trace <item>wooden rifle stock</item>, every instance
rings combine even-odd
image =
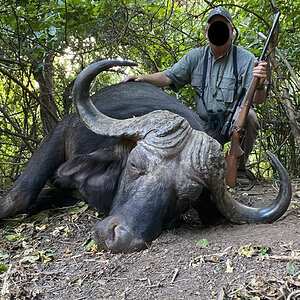
[[[243,103],[242,108],[233,129],[231,139],[231,148],[227,152],[225,156],[225,160],[227,164],[227,169],[225,174],[225,178],[226,184],[230,187],[236,187],[237,172],[238,160],[244,153],[240,146],[240,137],[253,100],[254,95],[260,80],[258,77],[253,77],[252,81],[246,94]],[[279,20],[280,12],[279,12],[274,15],[274,21],[267,40],[265,44],[261,55],[259,59],[259,62],[263,60],[272,35]]]
[[[233,129],[231,139],[231,148],[226,152],[225,159],[227,166],[225,177],[226,184],[230,187],[236,187],[237,172],[238,162],[239,158],[243,155],[244,151],[240,148],[240,137],[249,111],[252,104],[252,101],[260,79],[257,77],[253,77],[249,88],[245,96],[240,113],[236,122]]]

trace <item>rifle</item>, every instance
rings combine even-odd
[[[225,174],[225,178],[226,184],[230,187],[236,187],[238,160],[244,153],[240,146],[240,138],[248,113],[250,108],[252,104],[253,98],[260,80],[258,77],[253,77],[253,78],[245,96],[241,107],[239,115],[235,123],[232,128],[233,128],[231,136],[231,147],[226,153],[225,160],[227,164],[227,169]],[[267,48],[268,48],[271,38],[279,19],[280,13],[279,11],[278,13],[274,15],[274,19],[272,27],[267,40],[265,44],[261,55],[259,59],[258,63],[264,60]]]
[[[246,92],[246,88],[244,87],[242,87],[237,100],[235,102],[234,100],[234,105],[232,109],[230,109],[228,116],[224,125],[222,128],[221,133],[224,136],[231,136],[234,126],[239,115],[241,110],[242,101]],[[235,95],[234,98],[235,100]]]

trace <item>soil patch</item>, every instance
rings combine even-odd
[[[130,254],[114,254],[97,248],[92,242],[92,229],[95,223],[103,217],[82,202],[74,207],[45,211],[29,219],[22,216],[1,223],[0,232],[1,236],[0,247],[0,287],[2,299],[112,299],[116,300],[135,299],[158,299],[162,300],[191,299],[250,299],[254,300],[265,299],[300,299],[300,243],[299,239],[300,227],[300,200],[297,196],[300,192],[300,183],[293,182],[294,195],[292,204],[286,214],[273,224],[236,225],[229,222],[207,227],[202,226],[195,212],[191,210],[182,217],[181,227],[163,233],[147,250]],[[262,205],[275,197],[278,188],[275,183],[256,184],[250,191],[236,191],[236,197],[254,205]]]

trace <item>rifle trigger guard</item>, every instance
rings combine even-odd
[[[234,125],[234,126],[233,130],[237,130],[235,131],[239,133],[241,130],[242,129],[238,126]]]

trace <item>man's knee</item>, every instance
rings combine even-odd
[[[259,123],[257,115],[253,109],[250,109],[246,120],[245,127],[246,130],[249,134],[251,131],[251,135],[255,135],[256,137],[259,126]]]
[[[250,109],[247,117],[247,123],[253,124],[257,129],[259,125],[259,123],[257,115],[253,109]]]

